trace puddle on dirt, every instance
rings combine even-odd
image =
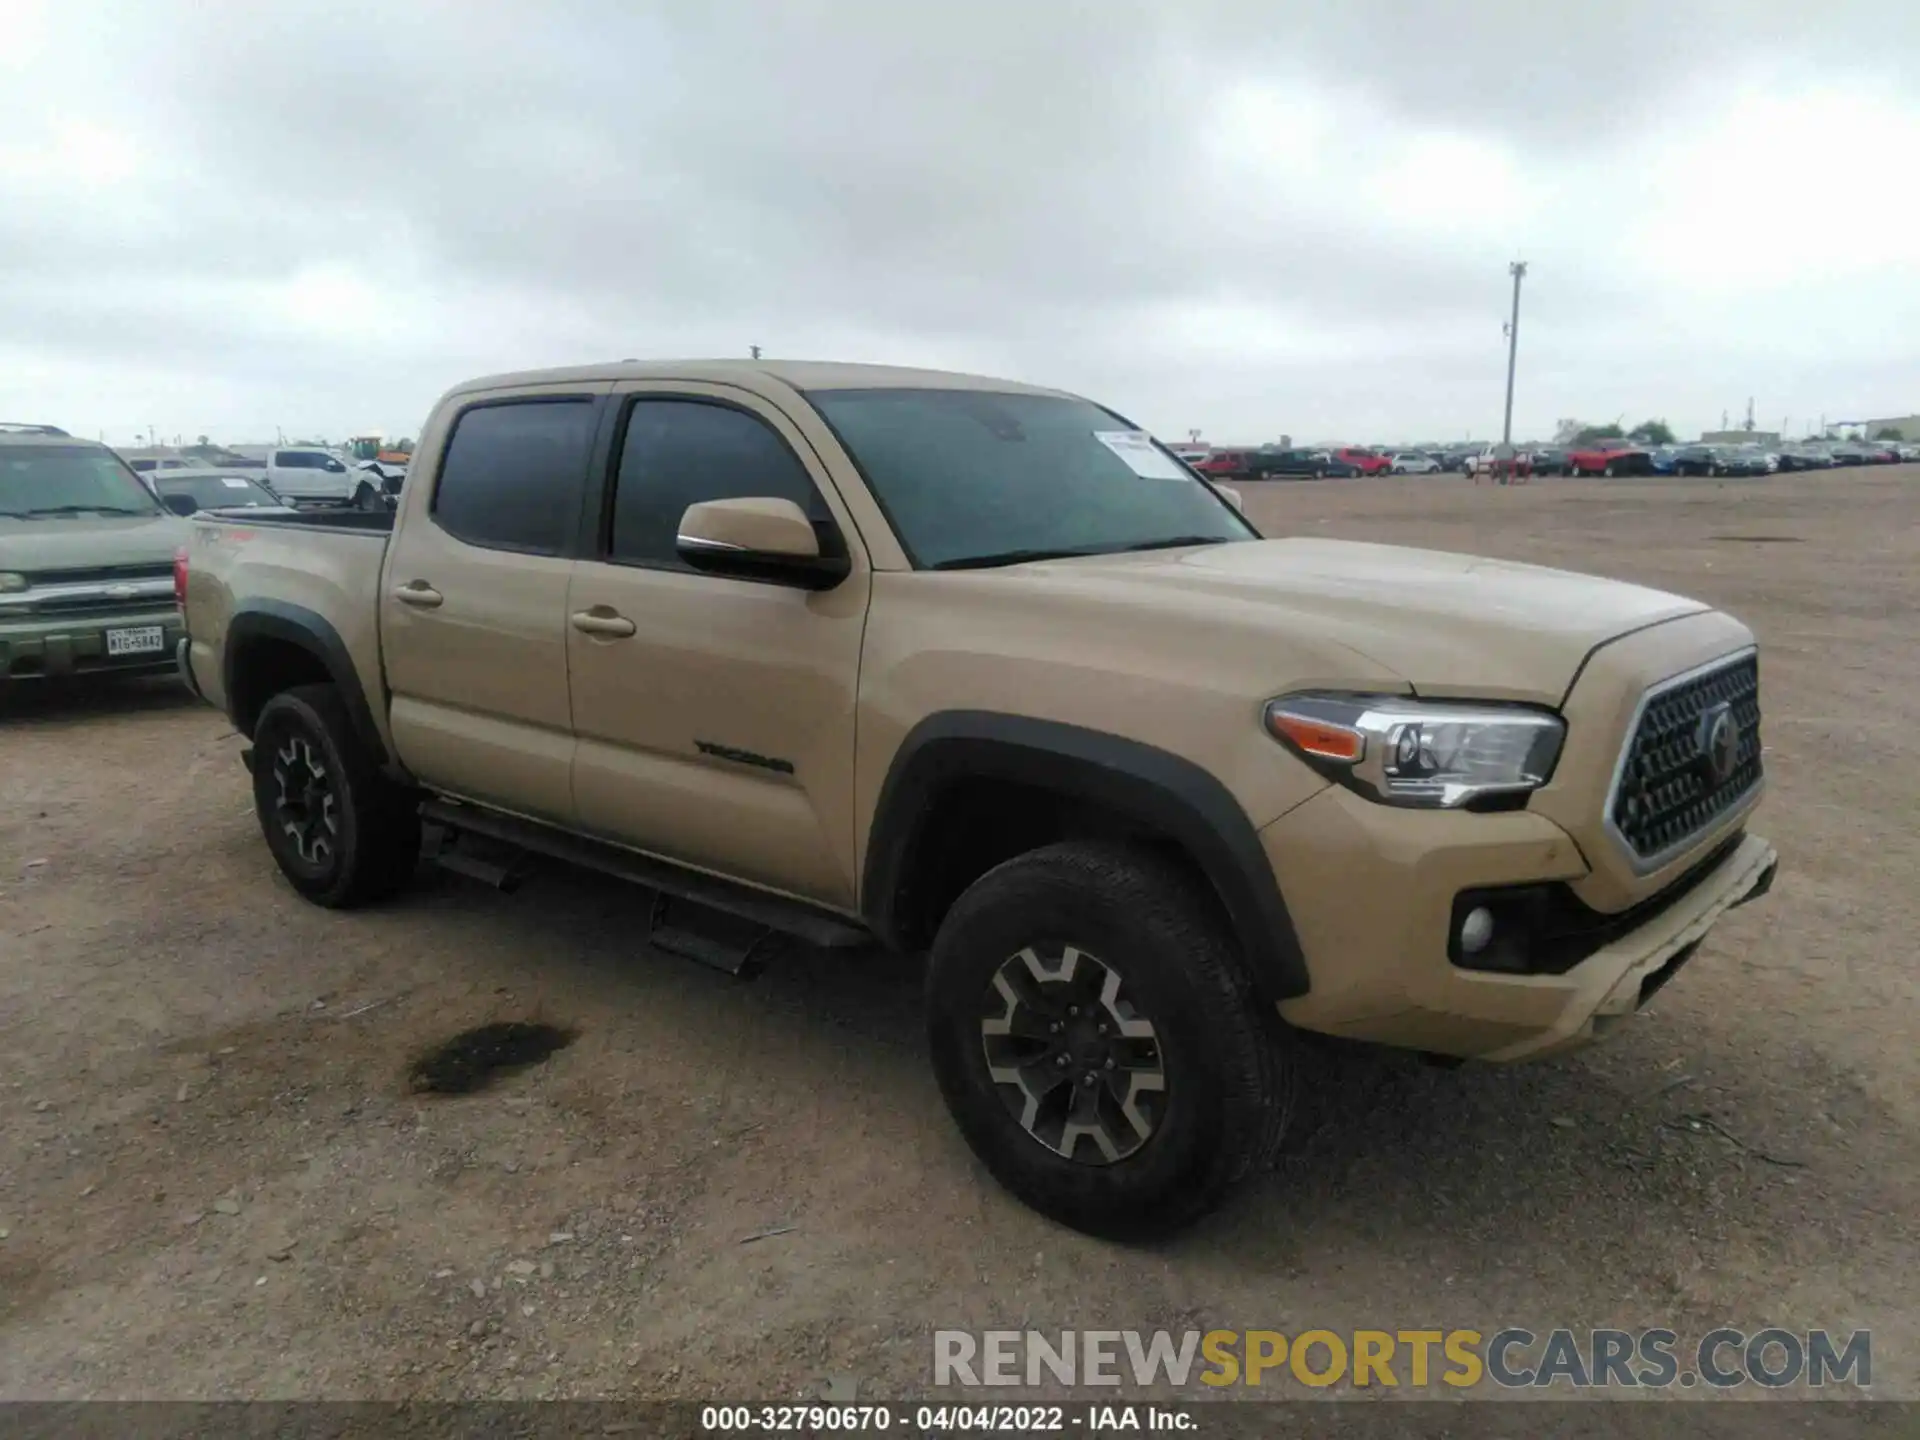
[[[534,1022],[496,1022],[463,1032],[415,1058],[408,1070],[412,1090],[448,1094],[472,1093],[485,1087],[497,1074],[517,1071],[541,1062],[572,1042],[578,1031]]]
[[[1804,537],[1781,535],[1772,535],[1757,534],[1753,535],[1716,535],[1709,537],[1712,541],[1721,542],[1766,543],[1802,543]]]

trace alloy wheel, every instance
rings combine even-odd
[[[1135,1153],[1150,1139],[1166,1110],[1167,1076],[1155,1026],[1133,1002],[1119,972],[1075,946],[1027,947],[1000,964],[981,998],[980,1031],[989,1076],[1008,1112],[1032,1138],[1069,1161],[1095,1165],[1113,1164]]]
[[[338,831],[336,800],[332,776],[305,736],[295,735],[274,755],[272,773],[276,788],[274,821],[291,841],[300,860],[310,866],[324,866],[333,858]]]

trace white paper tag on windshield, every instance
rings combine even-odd
[[[1191,478],[1170,456],[1156,447],[1148,433],[1140,431],[1096,431],[1094,437],[1120,458],[1140,477],[1173,480],[1187,480]]]
[[[249,488],[249,482],[241,478],[223,477],[223,484],[228,488],[239,490],[245,490]]]

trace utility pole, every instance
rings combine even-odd
[[[1509,271],[1513,279],[1513,292],[1511,318],[1506,328],[1509,342],[1509,351],[1502,439],[1503,455],[1511,459],[1511,431],[1517,350],[1518,322],[1522,281],[1527,271],[1527,264],[1521,260],[1510,263]]]
[[[750,357],[756,361],[761,358],[761,347],[753,344],[750,348]]]

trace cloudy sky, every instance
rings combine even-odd
[[[1911,0],[1608,0],[1166,0],[382,0],[0,1],[0,414],[128,442],[141,430],[239,440],[369,429],[412,435],[437,392],[474,373],[602,358],[765,353],[985,370],[1093,393],[1169,437],[1402,439],[1498,435],[1511,261],[1527,259],[1515,431],[1542,434],[1561,416],[1714,426],[1753,397],[1762,426],[1920,412],[1920,5]]]

